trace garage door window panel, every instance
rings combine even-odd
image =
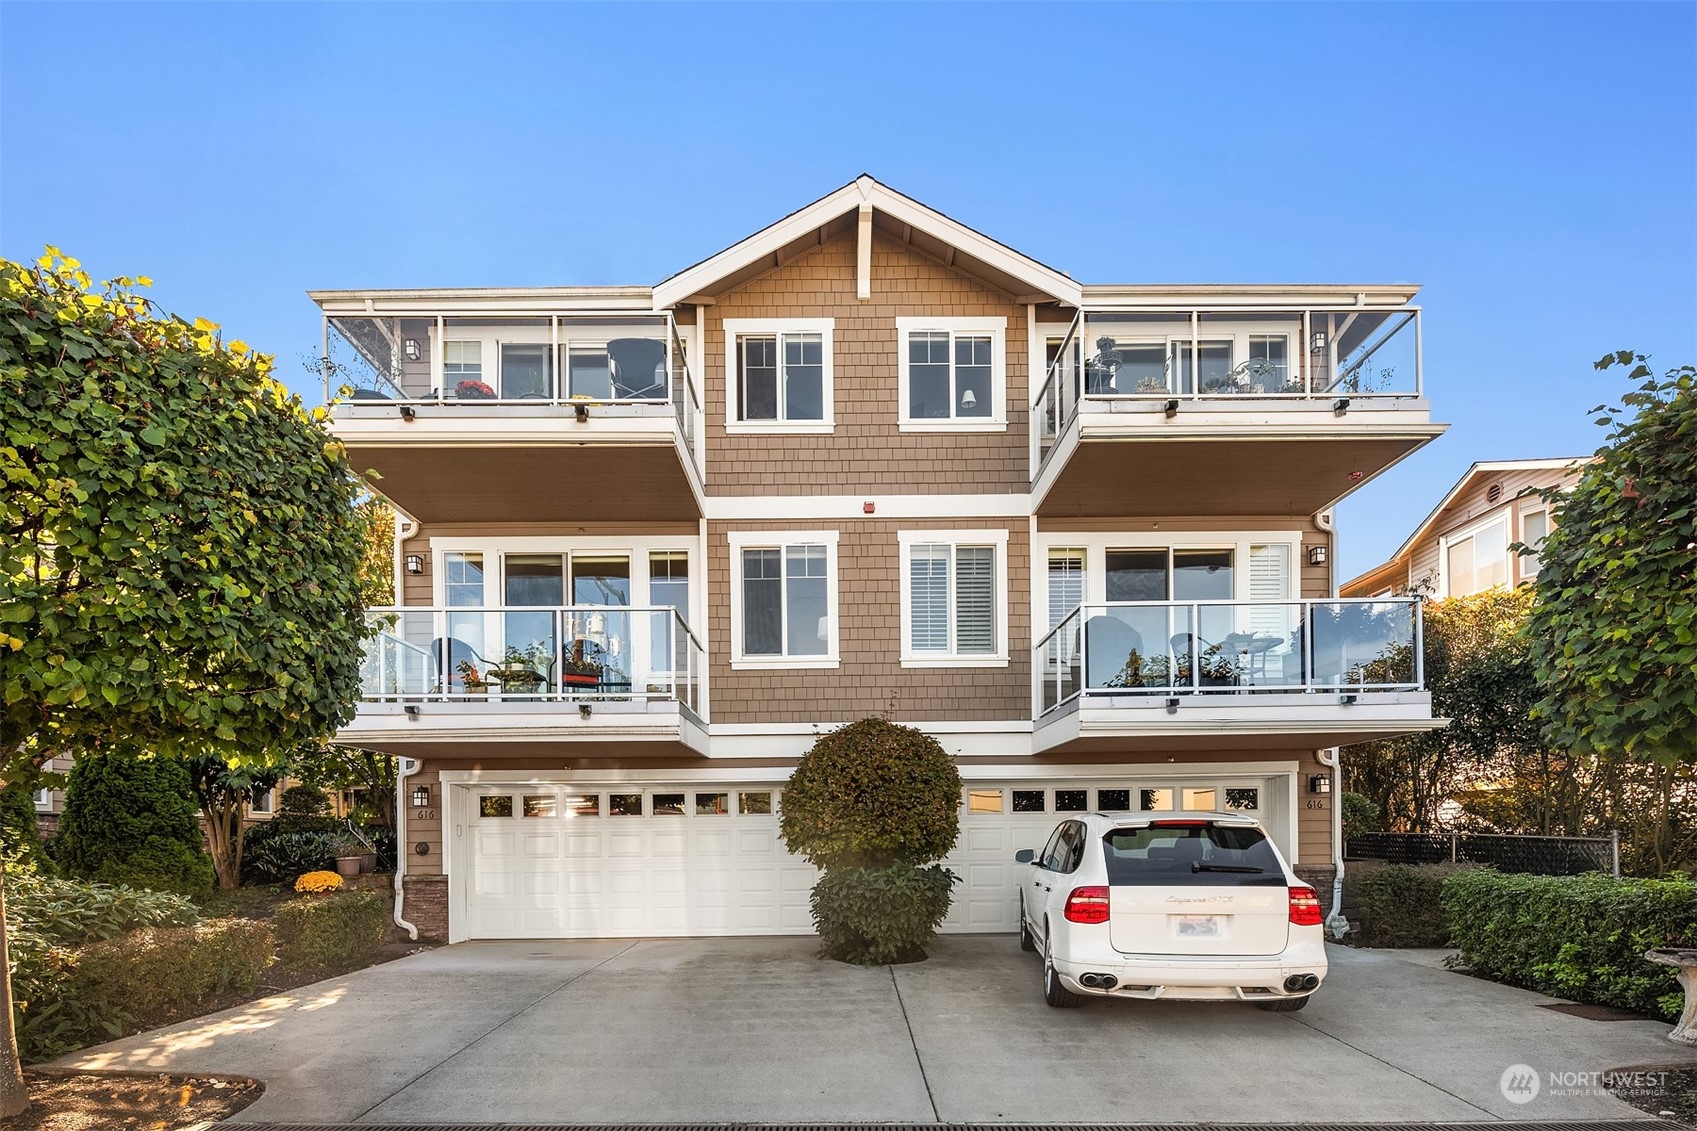
[[[642,816],[644,811],[642,793],[614,793],[608,795],[608,812],[610,816]]]
[[[685,816],[685,793],[654,793],[652,800],[652,816]]]
[[[522,810],[524,818],[556,818],[558,814],[558,798],[553,794],[541,795],[527,794],[523,796]]]
[[[696,793],[695,798],[695,812],[697,816],[716,816],[729,814],[728,793]]]
[[[770,815],[774,812],[773,803],[773,794],[769,791],[743,791],[738,793],[738,814],[743,815]]]
[[[511,818],[514,813],[513,798],[509,795],[485,795],[478,798],[478,816],[483,819],[492,819]]]

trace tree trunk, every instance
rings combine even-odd
[[[20,1053],[15,1032],[9,962],[9,941],[5,921],[4,873],[0,871],[0,1119],[12,1117],[28,1109],[30,1105],[27,1089],[22,1075]]]
[[[232,825],[239,825],[241,804],[238,799],[233,806],[226,803],[206,810],[209,844],[219,887],[223,890],[234,890],[240,883],[240,867],[239,854],[232,845]],[[236,835],[239,846],[239,831]]]

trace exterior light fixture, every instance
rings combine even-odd
[[[578,711],[581,719],[586,720],[590,719],[592,715],[593,709],[591,704],[587,702],[579,703]]]
[[[1317,566],[1325,565],[1328,559],[1327,545],[1318,544],[1308,547],[1307,557],[1308,565]]]
[[[407,554],[405,557],[405,566],[406,572],[410,575],[421,575],[424,571],[423,559],[421,555],[417,554]]]
[[[1357,694],[1353,693],[1345,693],[1340,695],[1340,705],[1347,706],[1356,704],[1358,700]]]
[[[428,785],[419,785],[412,790],[411,799],[414,808],[428,808],[431,803],[431,792]]]
[[[581,423],[587,422],[589,418],[588,405],[581,403],[573,404],[573,409],[576,422]]]
[[[1330,795],[1332,783],[1330,775],[1324,774],[1314,774],[1309,779],[1309,793],[1319,795]]]
[[[1350,398],[1346,397],[1340,397],[1333,401],[1333,410],[1336,415],[1341,416],[1348,412],[1351,404]]]
[[[1327,347],[1327,336],[1325,332],[1321,331],[1313,333],[1311,341],[1311,351],[1315,353],[1320,353],[1325,351]]]
[[[1166,710],[1168,714],[1177,714],[1180,701],[1177,697],[1168,697],[1165,702]]]
[[[417,722],[420,716],[420,708],[415,705],[406,705],[404,708],[405,716],[409,722]]]
[[[416,418],[416,413],[413,406],[404,404],[399,406],[399,414],[402,419],[407,422],[413,422]]]
[[[408,338],[404,340],[403,345],[404,353],[407,360],[414,362],[421,360],[422,354],[419,342],[415,339]]]
[[[1180,403],[1178,399],[1170,399],[1166,401],[1164,408],[1165,416],[1170,419],[1177,416]]]

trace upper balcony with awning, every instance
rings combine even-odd
[[[671,314],[616,307],[603,293],[608,309],[542,309],[509,296],[505,301],[335,293],[314,294],[324,311],[323,364],[326,402],[332,405],[332,426],[357,470],[374,472],[375,487],[419,521],[565,521],[595,514],[656,521],[697,519],[701,500],[701,394],[694,326],[680,326]]]
[[[1325,508],[1444,431],[1430,420],[1423,369],[1420,308],[1411,304],[1413,288],[1377,289],[1346,296],[1324,289],[1238,288],[1194,295],[1122,288],[1096,295],[1087,287],[1086,308],[1044,344],[1047,367],[1032,399],[1032,489],[1038,515],[1078,517],[1142,514],[1312,514]]]

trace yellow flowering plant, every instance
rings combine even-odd
[[[293,886],[296,893],[319,893],[340,890],[343,886],[343,878],[335,871],[320,870],[301,875]]]

